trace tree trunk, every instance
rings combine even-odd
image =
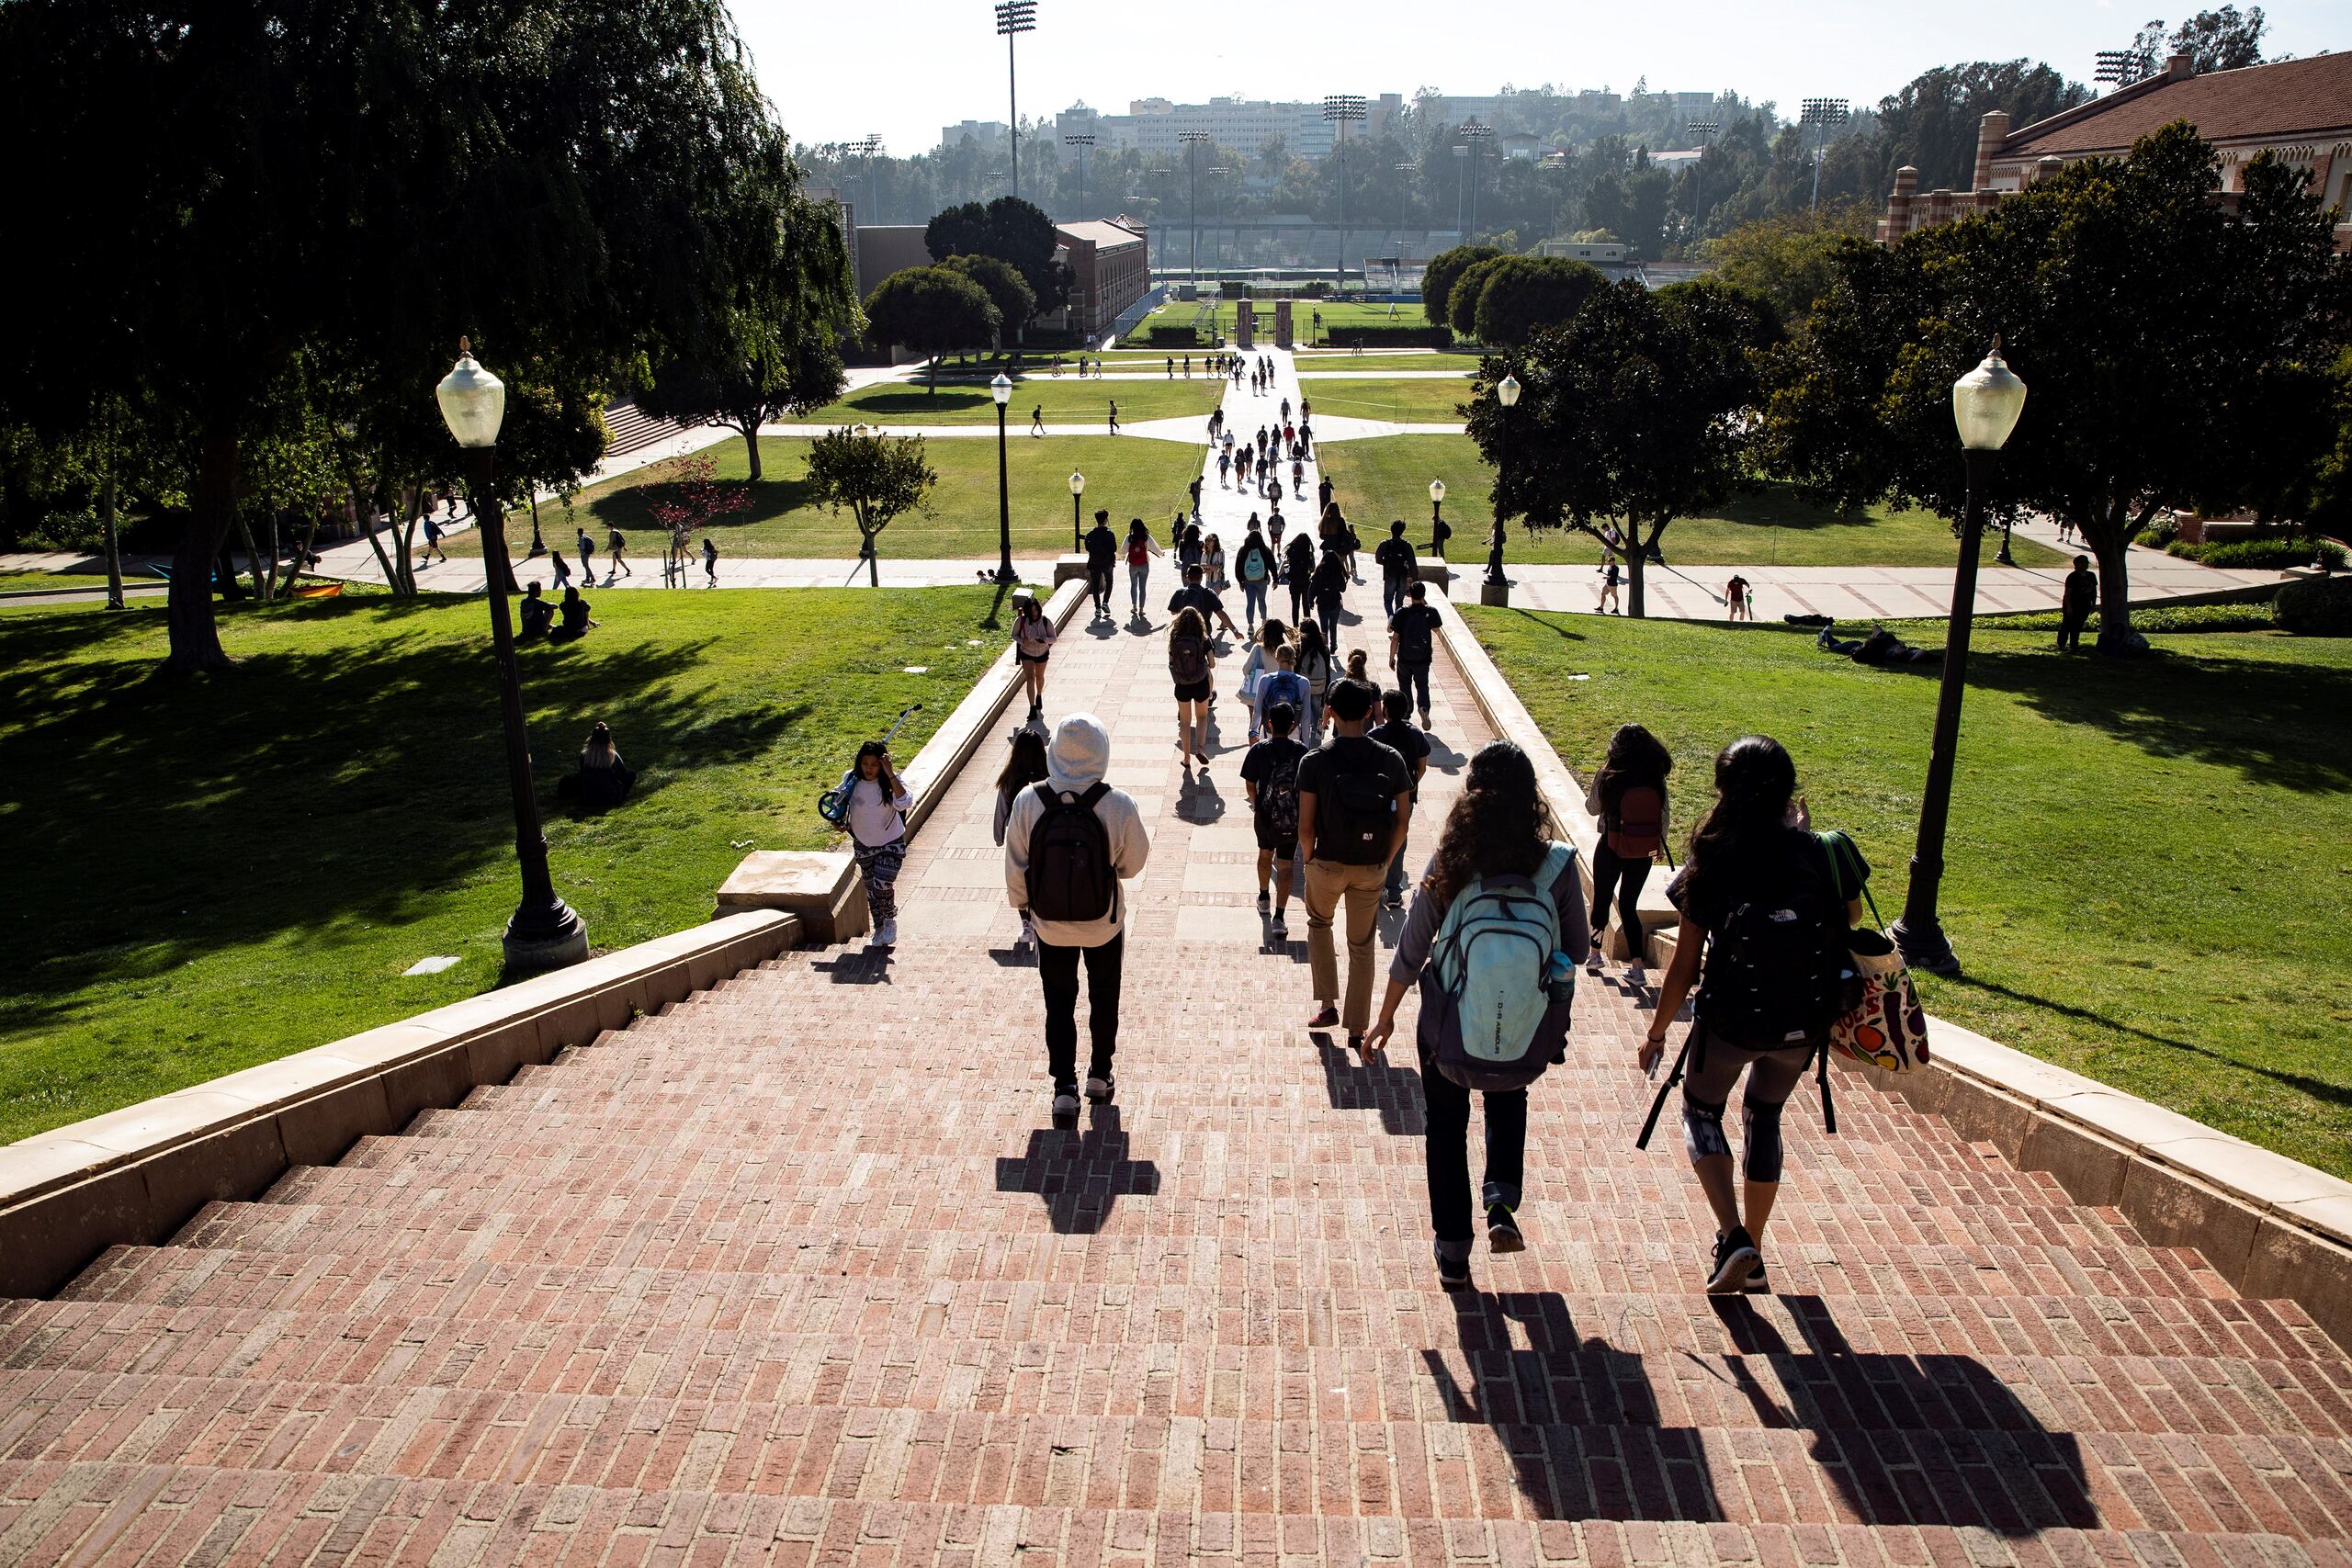
[[[754,483],[760,482],[763,476],[761,449],[759,440],[760,421],[755,418],[746,421],[741,427],[747,448],[748,479]]]
[[[2098,566],[2099,581],[2098,630],[2095,647],[2101,653],[2120,654],[2129,651],[2125,640],[2131,632],[2129,586],[2129,539],[2119,524],[2098,530],[2091,544]]]
[[[107,583],[107,603],[110,609],[119,610],[125,608],[117,521],[117,486],[110,462],[108,474],[101,496],[101,516],[103,550]]]
[[[290,600],[315,547],[316,536],[322,524],[322,513],[314,508],[308,526],[295,552],[282,588],[283,595]]]
[[[231,663],[220,644],[213,604],[210,580],[233,507],[240,448],[236,435],[213,429],[200,438],[191,514],[175,553],[167,597],[168,653],[165,669],[182,674],[225,670]]]
[[[935,400],[936,388],[936,378],[939,363],[939,356],[933,355],[930,360],[928,370],[928,396]]]
[[[235,526],[241,541],[247,553],[248,568],[253,579],[254,597],[266,604],[270,598],[269,588],[266,579],[260,552],[244,510],[240,506],[235,513]]]

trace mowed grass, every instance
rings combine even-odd
[[[1130,516],[1143,515],[1158,529],[1187,498],[1186,485],[1200,473],[1205,443],[1199,446],[1137,436],[1012,436],[1006,449],[1013,548],[1030,556],[1069,550],[1071,502],[1068,479],[1074,468],[1086,474],[1085,516],[1104,506],[1121,527]],[[854,558],[860,544],[855,523],[845,511],[837,516],[813,501],[806,478],[806,437],[763,436],[763,479],[752,488],[751,508],[706,530],[726,557]],[[982,438],[926,438],[925,457],[939,477],[924,512],[897,518],[879,536],[884,558],[994,558],[998,550],[997,444],[992,434]],[[569,538],[574,519],[588,526],[602,552],[608,526],[623,530],[640,570],[658,573],[665,532],[648,509],[649,490],[669,483],[672,470],[656,464],[585,491],[568,519],[563,506],[542,503],[542,525],[548,539]],[[708,449],[718,479],[743,479],[749,472],[744,443],[732,437]],[[447,540],[450,555],[480,555],[480,536],[469,530]],[[509,539],[527,544],[528,517],[509,514]]]
[[[1808,502],[1784,484],[1770,484],[1702,514],[1675,520],[1660,542],[1667,559],[1677,565],[1950,566],[1957,553],[1947,522],[1928,512],[1873,507],[1848,512]],[[1361,525],[1402,516],[1424,538],[1431,479],[1442,479],[1447,486],[1445,513],[1455,531],[1456,558],[1464,558],[1490,525],[1489,472],[1469,436],[1420,434],[1327,444],[1318,452],[1342,510]],[[1562,528],[1534,535],[1514,525],[1508,544],[1508,561],[1531,564],[1597,563],[1600,546],[1588,535]],[[2022,566],[2057,566],[2064,557],[2022,536],[2014,541],[2012,554]],[[1997,536],[1987,536],[1981,558],[1989,561],[1997,548]]]
[[[2326,1170],[2352,1178],[2352,984],[2344,922],[2352,854],[2352,642],[2259,633],[2156,637],[2157,657],[2129,662],[2055,655],[2046,635],[1979,626],[1972,656],[1939,908],[1965,976],[1919,982],[1929,1010],[1996,1039]],[[1793,752],[1816,827],[1851,831],[1872,864],[1876,905],[1890,922],[1902,909],[1938,684],[1937,668],[1871,669],[1819,652],[1801,631],[1626,621],[1472,607],[1464,612],[1572,770],[1589,772],[1618,723],[1641,721],[1671,747],[1678,840],[1709,800],[1712,754],[1744,732],[1774,734]]]
[[[1401,351],[1352,353],[1343,350],[1320,350],[1299,354],[1295,362],[1302,376],[1310,379],[1319,374],[1393,370],[1447,371],[1466,377],[1476,373],[1482,356],[1476,352],[1454,351],[1407,352]]]
[[[1032,376],[1018,382],[1007,413],[1008,427],[1016,434],[1027,431],[1033,409],[1042,407],[1048,425],[1083,425],[1104,430],[1109,403],[1117,402],[1122,422],[1187,416],[1204,422],[1220,400],[1223,386],[1196,365],[1191,380],[1181,374],[1174,378],[1139,381]],[[941,384],[934,396],[919,382],[869,387],[807,415],[800,423],[837,425],[861,422],[891,424],[995,424],[997,407],[986,383]]]
[[[0,570],[0,592],[12,592],[34,590],[106,590],[109,581],[103,573],[50,572],[28,570]],[[125,588],[160,585],[161,580],[149,574],[126,570],[122,577]]]
[[[1415,423],[1459,423],[1466,417],[1460,410],[1470,399],[1470,384],[1466,379],[1432,378],[1409,379],[1308,379],[1299,384],[1317,414]]]
[[[61,1124],[471,996],[497,983],[502,931],[518,896],[510,803],[482,600],[374,600],[223,611],[223,641],[239,664],[225,677],[188,683],[155,673],[165,645],[161,605],[112,614],[83,605],[0,615],[0,828],[11,848],[0,895],[10,937],[0,958],[0,1142]],[[910,701],[925,705],[893,746],[909,758],[1003,646],[990,588],[609,594],[597,603],[601,626],[578,643],[520,649],[537,787],[558,890],[583,914],[596,950],[616,949],[708,919],[716,889],[748,849],[820,848],[833,836],[812,807],[856,749]],[[631,799],[604,817],[580,817],[555,793],[592,721],[605,719],[639,779]],[[460,959],[439,975],[408,977],[401,971],[433,954]]]
[[[1418,302],[1397,303],[1392,312],[1390,305],[1324,301],[1301,299],[1292,300],[1294,343],[1300,347],[1312,346],[1317,332],[1313,312],[1320,310],[1322,330],[1337,326],[1374,325],[1428,327]],[[1122,342],[1130,346],[1148,346],[1148,334],[1154,326],[1198,324],[1204,339],[1214,333],[1231,342],[1238,334],[1238,301],[1204,300],[1191,303],[1172,299],[1144,317]],[[1263,344],[1272,345],[1276,301],[1264,299],[1251,300],[1256,335]]]

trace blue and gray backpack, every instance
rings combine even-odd
[[[1524,1089],[1559,1057],[1568,1024],[1575,968],[1553,962],[1560,948],[1560,898],[1579,897],[1573,847],[1555,842],[1533,877],[1504,874],[1478,878],[1455,896],[1442,922],[1421,980],[1421,1028],[1430,1032],[1430,1058],[1443,1077],[1465,1089],[1493,1092]]]

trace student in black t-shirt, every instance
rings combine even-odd
[[[1782,931],[1770,945],[1802,947],[1807,931],[1842,959],[1847,926],[1859,919],[1868,865],[1843,834],[1815,835],[1788,751],[1770,737],[1749,736],[1735,741],[1714,759],[1716,799],[1694,832],[1684,865],[1666,891],[1682,916],[1676,949],[1635,1062],[1648,1072],[1663,1054],[1668,1028],[1705,967],[1689,1041],[1690,1070],[1682,1089],[1685,1141],[1697,1179],[1719,1224],[1706,1289],[1716,1294],[1763,1288],[1761,1243],[1782,1175],[1781,1111],[1826,1036],[1839,1005],[1834,962],[1822,964],[1798,1017],[1780,1017],[1759,1028],[1751,1012],[1758,997],[1788,995],[1787,976],[1804,971],[1781,961],[1765,973],[1745,960],[1739,927]],[[1730,1092],[1744,1072],[1743,1192],[1735,1190],[1733,1159],[1723,1124]]]
[[[1109,524],[1108,509],[1099,509],[1094,515],[1094,525],[1084,539],[1088,566],[1090,592],[1093,600],[1093,617],[1099,619],[1111,619],[1110,603],[1118,541]]]
[[[1374,555],[1382,574],[1384,615],[1394,616],[1406,604],[1408,585],[1417,580],[1418,564],[1413,547],[1405,537],[1406,525],[1402,519],[1396,519],[1390,525],[1390,536],[1376,547]]]
[[[1427,771],[1431,748],[1426,736],[1411,723],[1411,703],[1406,692],[1389,689],[1381,698],[1385,721],[1369,732],[1372,739],[1396,750],[1407,765],[1412,785],[1403,814],[1408,819],[1408,833],[1401,835],[1385,881],[1383,904],[1391,909],[1404,907],[1405,863],[1411,809],[1418,804],[1419,786]]]
[[[1390,616],[1389,663],[1405,693],[1416,696],[1421,728],[1427,729],[1430,723],[1430,668],[1433,660],[1435,634],[1442,623],[1442,615],[1427,603],[1427,584],[1415,580],[1408,586],[1406,604]]]
[[[1343,1024],[1351,1047],[1359,1046],[1369,1021],[1376,961],[1374,950],[1380,887],[1406,834],[1411,777],[1400,755],[1364,733],[1375,694],[1368,684],[1343,679],[1332,686],[1329,701],[1333,734],[1299,763],[1300,844],[1305,855],[1311,977],[1318,1007],[1307,1027],[1321,1030]],[[1349,970],[1344,1012],[1335,1004],[1340,991],[1331,919],[1344,900],[1348,926]]]
[[[1294,736],[1300,711],[1289,702],[1277,702],[1267,709],[1263,720],[1268,738],[1253,744],[1245,757],[1240,774],[1251,806],[1258,852],[1258,908],[1262,917],[1270,912],[1269,885],[1272,887],[1268,937],[1274,942],[1287,941],[1286,910],[1293,882],[1299,818],[1298,766],[1308,751]]]

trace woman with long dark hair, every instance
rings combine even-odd
[[[1450,1005],[1439,989],[1430,950],[1453,900],[1483,877],[1501,875],[1533,877],[1557,907],[1560,965],[1572,979],[1569,955],[1583,951],[1588,933],[1573,850],[1567,847],[1538,788],[1533,763],[1517,744],[1498,739],[1474,755],[1398,941],[1378,1015],[1363,1039],[1367,1055],[1385,1047],[1392,1036],[1396,1010],[1408,987],[1419,985],[1420,998],[1417,1035],[1425,1106],[1425,1156],[1439,1281],[1449,1290],[1467,1285],[1474,1232],[1466,1145],[1471,1093],[1439,1072],[1433,1055],[1442,1010]],[[1517,1218],[1523,1179],[1527,1091],[1522,1089],[1484,1094],[1487,1153],[1481,1197],[1490,1251],[1516,1253],[1527,1246]],[[1530,1054],[1542,1061],[1556,1060],[1568,1021],[1568,1006],[1563,1000],[1548,1006]]]
[[[1690,1067],[1682,1088],[1686,1151],[1719,1226],[1706,1288],[1715,1293],[1765,1289],[1761,1244],[1783,1173],[1781,1115],[1839,1010],[1847,929],[1860,917],[1860,898],[1870,869],[1844,834],[1815,835],[1789,752],[1770,737],[1751,735],[1734,741],[1714,759],[1715,800],[1692,834],[1684,865],[1666,891],[1682,917],[1675,951],[1636,1063],[1652,1072],[1682,1003],[1698,983],[1697,1010],[1685,1045]],[[1723,1124],[1730,1092],[1744,1072],[1742,1190],[1735,1191],[1733,1159]]]
[[[1611,904],[1614,900],[1630,957],[1630,978],[1639,982],[1645,936],[1637,904],[1668,829],[1667,778],[1673,761],[1666,747],[1639,723],[1622,724],[1611,738],[1604,762],[1589,789],[1584,806],[1596,818],[1600,831],[1592,862],[1591,943],[1585,961],[1588,973],[1597,976],[1602,972],[1604,937]]]

